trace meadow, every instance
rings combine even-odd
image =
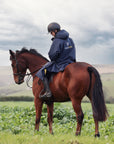
[[[35,112],[34,103],[32,102],[0,102],[0,144],[113,144],[114,142],[114,105],[112,104],[107,104],[107,107],[110,115],[107,121],[100,124],[99,128],[101,136],[100,138],[94,138],[94,122],[92,114],[92,111],[90,103],[82,103],[82,107],[84,114],[84,119],[82,129],[81,136],[76,137],[75,135],[76,125],[76,117],[74,111],[72,107],[71,102],[63,103],[56,103],[54,106],[53,127],[54,135],[50,135],[49,133],[47,119],[47,109],[45,104],[44,103],[43,110],[41,119],[40,130],[39,132],[38,132],[34,130],[35,122]]]
[[[108,69],[107,67],[108,73],[102,73],[101,76],[102,81],[103,85],[103,90],[105,95],[105,99],[107,103],[113,103],[111,104],[107,104],[108,111],[110,116],[106,122],[100,123],[99,128],[100,133],[101,137],[99,138],[94,138],[94,133],[95,129],[94,122],[92,114],[92,109],[90,103],[82,103],[83,113],[84,111],[84,117],[82,129],[81,136],[76,137],[75,135],[76,127],[76,118],[71,102],[63,103],[55,103],[54,110],[53,123],[53,127],[54,135],[50,135],[48,129],[49,129],[47,121],[47,109],[45,104],[44,103],[43,109],[40,126],[40,131],[38,132],[34,130],[35,122],[35,114],[34,101],[33,103],[34,98],[31,89],[27,87],[25,83],[21,85],[16,85],[14,82],[12,73],[11,68],[7,67],[0,67],[0,123],[0,144],[114,144],[114,71]],[[86,97],[82,100],[88,102],[88,99]],[[25,101],[32,101],[30,102],[22,102],[22,100]],[[12,100],[14,101],[16,102],[12,102]],[[9,100],[9,102],[6,101]],[[31,86],[31,81],[30,84]]]

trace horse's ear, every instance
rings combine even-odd
[[[15,58],[15,53],[11,50],[9,50],[9,52],[12,58]]]

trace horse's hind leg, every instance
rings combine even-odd
[[[80,100],[78,101],[77,101],[73,99],[72,102],[73,107],[76,114],[77,122],[76,135],[80,135],[81,133],[81,129],[84,116],[81,106],[81,104]]]
[[[95,126],[95,137],[100,137],[99,128],[99,123],[97,119],[96,121],[94,110],[93,111],[93,115]],[[92,100],[91,96],[92,98],[91,94],[91,92],[88,96],[88,97],[90,101],[92,106]]]
[[[95,137],[100,137],[99,128],[99,124],[98,120],[96,120],[95,114],[93,110],[93,115],[95,126]],[[91,103],[92,103],[92,102],[91,101]]]
[[[53,134],[52,124],[53,122],[53,103],[52,103],[48,105],[47,106],[48,117],[47,121],[48,119],[49,129],[49,133],[52,134]]]
[[[94,117],[95,125],[95,137],[100,137],[99,129],[99,125],[97,119],[96,121]]]

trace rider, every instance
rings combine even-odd
[[[41,100],[42,99],[47,99],[51,98],[52,95],[49,86],[49,84],[47,76],[50,73],[48,72],[52,72],[56,73],[64,70],[67,65],[71,63],[76,62],[75,50],[75,46],[72,39],[70,38],[69,37],[69,33],[67,31],[63,30],[61,30],[61,28],[59,24],[55,22],[53,22],[49,24],[47,30],[48,28],[48,32],[53,36],[52,41],[53,41],[50,49],[48,53],[49,57],[51,61],[47,63],[40,69],[36,75],[41,79],[44,85],[45,93],[42,95],[40,95]]]

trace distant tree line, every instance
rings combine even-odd
[[[14,96],[0,96],[0,101],[34,101],[34,97],[32,96],[33,97],[27,96],[18,96],[20,97]],[[110,96],[111,97],[106,97],[105,95],[105,99],[106,103],[114,103],[114,98]],[[82,101],[85,103],[87,103],[91,102],[87,99]]]

